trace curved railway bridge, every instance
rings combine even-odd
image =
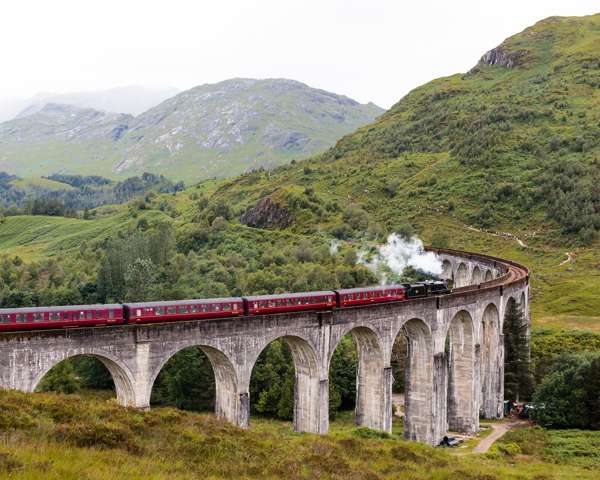
[[[356,421],[359,425],[390,432],[392,425],[392,348],[398,335],[406,336],[405,401],[405,438],[437,445],[448,430],[470,433],[478,430],[480,414],[485,418],[500,418],[503,413],[504,348],[502,330],[504,314],[509,302],[518,302],[529,323],[529,274],[527,268],[512,262],[484,255],[441,249],[432,249],[443,263],[443,277],[454,279],[455,289],[448,295],[320,312],[308,312],[213,320],[195,320],[183,322],[4,333],[0,334],[0,385],[6,388],[32,392],[50,369],[65,359],[79,355],[91,355],[102,361],[113,377],[119,404],[148,409],[153,384],[161,369],[173,355],[190,346],[200,346],[211,362],[216,380],[216,414],[242,427],[249,426],[249,386],[252,369],[260,353],[273,340],[281,338],[290,346],[295,366],[294,426],[297,431],[327,433],[328,427],[329,364],[336,347],[344,335],[351,333],[356,341],[358,352]]]

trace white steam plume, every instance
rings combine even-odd
[[[409,240],[405,240],[397,234],[393,233],[388,236],[386,244],[377,247],[377,252],[371,255],[365,250],[359,252],[357,263],[363,264],[377,275],[383,284],[387,283],[389,276],[394,276],[401,277],[407,265],[430,275],[439,276],[442,272],[442,264],[433,252],[425,252],[423,243],[418,237],[413,237]]]

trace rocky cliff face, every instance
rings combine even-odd
[[[527,52],[525,51],[510,52],[501,47],[497,47],[485,53],[481,58],[479,62],[480,64],[489,65],[496,65],[511,69],[519,65],[519,60],[526,56]]]
[[[287,208],[280,205],[270,197],[265,197],[257,202],[257,204],[247,210],[240,218],[241,223],[254,228],[285,228],[292,223],[293,217]]]

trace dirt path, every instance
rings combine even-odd
[[[511,239],[517,242],[520,246],[524,248],[529,248],[520,238],[513,234],[509,232],[494,232],[486,230],[476,228],[472,226],[466,226],[467,229],[477,232],[481,233],[485,233],[494,236],[504,238]]]
[[[491,434],[484,438],[473,448],[472,453],[486,453],[496,440],[503,436],[506,432],[513,428],[520,426],[522,426],[527,422],[519,421],[513,421],[508,423],[495,423],[489,424],[493,430]]]
[[[572,261],[574,256],[573,252],[566,252],[565,254],[567,257],[567,259],[563,261],[558,265],[561,266]]]

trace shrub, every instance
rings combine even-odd
[[[549,425],[560,428],[571,428],[596,429],[600,428],[600,353],[590,354],[567,355],[557,358],[552,370],[543,380],[534,393],[533,401],[537,406],[534,412],[534,419],[544,426]]]
[[[50,370],[44,377],[38,388],[39,391],[47,392],[51,391],[68,394],[76,392],[81,386],[79,381],[75,374],[75,371],[71,362],[67,361],[63,361]]]
[[[15,458],[12,454],[5,452],[0,452],[0,472],[4,472],[9,473],[22,468],[23,464]]]
[[[510,442],[512,443],[498,444],[497,447],[498,451],[503,455],[512,457],[517,455],[521,453],[521,450],[518,444],[514,443]]]
[[[389,433],[383,431],[377,430],[372,429],[367,427],[358,427],[353,430],[353,434],[361,438],[387,439],[392,437]]]
[[[80,422],[73,424],[61,424],[56,427],[54,435],[56,439],[79,447],[116,448],[123,449],[134,452],[139,450],[132,431],[127,427],[116,423],[95,421],[88,423]]]

